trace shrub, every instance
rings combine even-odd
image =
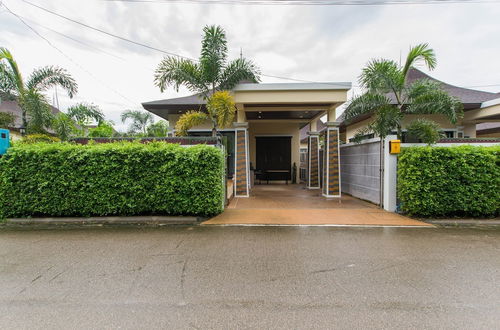
[[[13,125],[14,125],[15,120],[15,116],[13,113],[9,112],[0,112],[0,128],[2,128],[7,129]]]
[[[187,147],[159,142],[144,144],[133,142],[118,142],[119,143],[83,145],[65,143],[53,144],[44,143],[34,144],[23,144],[13,147],[0,161],[0,217],[55,216],[97,216],[120,215],[188,215],[207,216],[219,213],[223,210],[223,164],[224,158],[220,149],[204,145]]]
[[[398,195],[402,205],[402,211],[411,215],[427,217],[447,217],[454,216],[463,217],[467,216],[480,217],[494,216],[500,214],[500,147],[484,147],[460,146],[458,147],[418,147],[404,148],[399,158],[398,165]]]
[[[51,143],[58,142],[62,141],[59,138],[44,134],[31,134],[26,136],[20,141],[24,144],[31,144],[43,142],[44,143]]]

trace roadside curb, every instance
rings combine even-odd
[[[59,218],[55,217],[47,218],[9,218],[0,223],[0,227],[9,228],[13,228],[48,227],[77,227],[108,226],[157,226],[180,225],[198,225],[203,221],[207,219],[205,218],[188,216],[140,216],[118,217],[111,216],[109,217],[63,217]]]
[[[426,222],[437,226],[450,227],[470,227],[474,226],[489,227],[500,227],[500,218],[495,218],[493,219],[417,219],[420,221]]]

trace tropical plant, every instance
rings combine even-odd
[[[7,112],[0,112],[0,128],[4,128],[6,129],[14,124],[15,120],[15,117],[13,113]]]
[[[463,108],[461,102],[444,91],[439,83],[428,79],[421,79],[408,84],[407,79],[409,71],[417,64],[423,62],[430,71],[436,67],[436,59],[434,51],[425,43],[411,48],[407,56],[404,67],[394,61],[385,59],[375,59],[370,61],[362,71],[359,82],[366,91],[365,93],[352,99],[344,112],[344,119],[348,122],[359,116],[369,114],[374,116],[374,120],[369,124],[367,129],[360,131],[358,135],[371,131],[383,138],[396,129],[399,138],[402,138],[402,119],[405,114],[444,114],[451,123],[456,123],[463,114]],[[425,129],[431,129],[428,124]]]
[[[127,110],[122,113],[121,119],[124,124],[127,120],[131,120],[131,124],[129,126],[129,132],[132,133],[147,135],[147,127],[153,123],[153,117],[151,113],[138,110]]]
[[[67,113],[70,118],[74,120],[77,124],[83,128],[90,124],[94,121],[98,124],[104,120],[104,115],[98,106],[91,103],[85,103],[81,102],[68,108]]]
[[[17,100],[22,112],[22,118],[23,126],[34,132],[42,132],[49,128],[52,121],[52,112],[44,93],[48,89],[55,86],[60,86],[66,91],[69,97],[73,97],[77,91],[77,84],[68,72],[61,68],[53,66],[48,66],[37,69],[33,71],[26,82],[24,80],[17,64],[10,51],[5,48],[0,48],[0,97]]]
[[[33,144],[42,142],[45,143],[50,143],[61,142],[61,139],[58,138],[50,135],[44,134],[30,134],[23,137],[23,139],[19,142],[22,144]]]
[[[66,141],[74,135],[78,130],[75,123],[73,119],[70,118],[67,114],[60,112],[55,117],[53,121],[52,127],[57,135],[62,141]]]
[[[188,134],[189,129],[208,120],[212,123],[212,135],[216,136],[217,132],[217,128],[224,128],[230,125],[233,121],[236,110],[234,99],[232,95],[227,91],[217,91],[208,99],[206,104],[207,112],[191,110],[181,116],[176,124],[176,134],[180,136],[184,136]]]
[[[409,137],[414,137],[418,140],[429,145],[434,144],[443,137],[443,133],[442,133],[439,125],[435,122],[424,118],[413,120],[410,124],[406,126],[407,132]]]
[[[106,121],[102,120],[95,128],[90,128],[88,132],[88,137],[94,137],[92,138],[101,137],[112,137],[114,134],[114,129],[111,122]]]
[[[228,62],[227,57],[228,48],[225,31],[219,26],[205,26],[203,30],[204,34],[202,41],[201,53],[198,62],[187,59],[181,59],[170,56],[165,57],[159,65],[155,73],[155,83],[162,92],[169,86],[173,86],[178,91],[180,86],[186,86],[191,92],[200,93],[207,103],[208,117],[212,122],[214,136],[218,128],[224,128],[220,123],[227,125],[233,121],[235,110],[230,108],[234,102],[228,93],[220,95],[213,103],[212,110],[208,109],[208,104],[211,98],[214,98],[217,91],[231,90],[239,83],[244,80],[258,82],[260,72],[253,62],[242,57]],[[190,122],[198,122],[201,117],[201,108],[182,115],[181,119],[185,129],[177,135],[187,134],[189,127],[185,125]],[[182,118],[193,115],[194,119]]]
[[[169,124],[166,120],[161,120],[157,122],[152,124],[150,124],[147,128],[147,136],[152,137],[166,137],[168,133],[169,128]]]

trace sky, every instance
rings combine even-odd
[[[215,24],[222,26],[226,30],[230,59],[238,57],[242,49],[243,56],[254,61],[264,74],[311,81],[332,82],[352,82],[354,86],[350,94],[360,94],[357,80],[363,66],[372,58],[404,59],[410,46],[426,42],[436,51],[438,66],[430,75],[453,85],[500,93],[500,2],[459,4],[363,6],[226,5],[216,4],[127,2],[95,0],[28,0],[36,4],[70,18],[117,35],[170,52],[198,59],[203,26]],[[4,7],[0,7],[0,47],[6,47],[12,52],[24,76],[28,77],[33,69],[54,64],[67,69],[79,84],[79,93],[71,100],[61,89],[57,90],[61,110],[79,102],[86,102],[98,105],[119,130],[126,130],[126,125],[120,121],[120,112],[129,109],[142,109],[141,102],[190,95],[188,90],[181,88],[178,92],[171,88],[162,93],[153,83],[154,72],[164,55],[160,52],[135,45],[83,27],[38,9],[20,0],[1,0],[4,4],[53,45],[52,46],[22,23]],[[262,76],[262,82],[294,82]],[[50,90],[46,94],[52,101],[56,91]]]

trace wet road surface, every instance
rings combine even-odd
[[[140,328],[197,329],[325,329],[380,328],[491,329],[500,328],[500,230],[470,229],[356,228],[309,227],[173,227],[167,228],[113,228],[22,231],[0,230],[0,328],[5,329],[38,328],[42,329],[111,328],[135,329]]]

